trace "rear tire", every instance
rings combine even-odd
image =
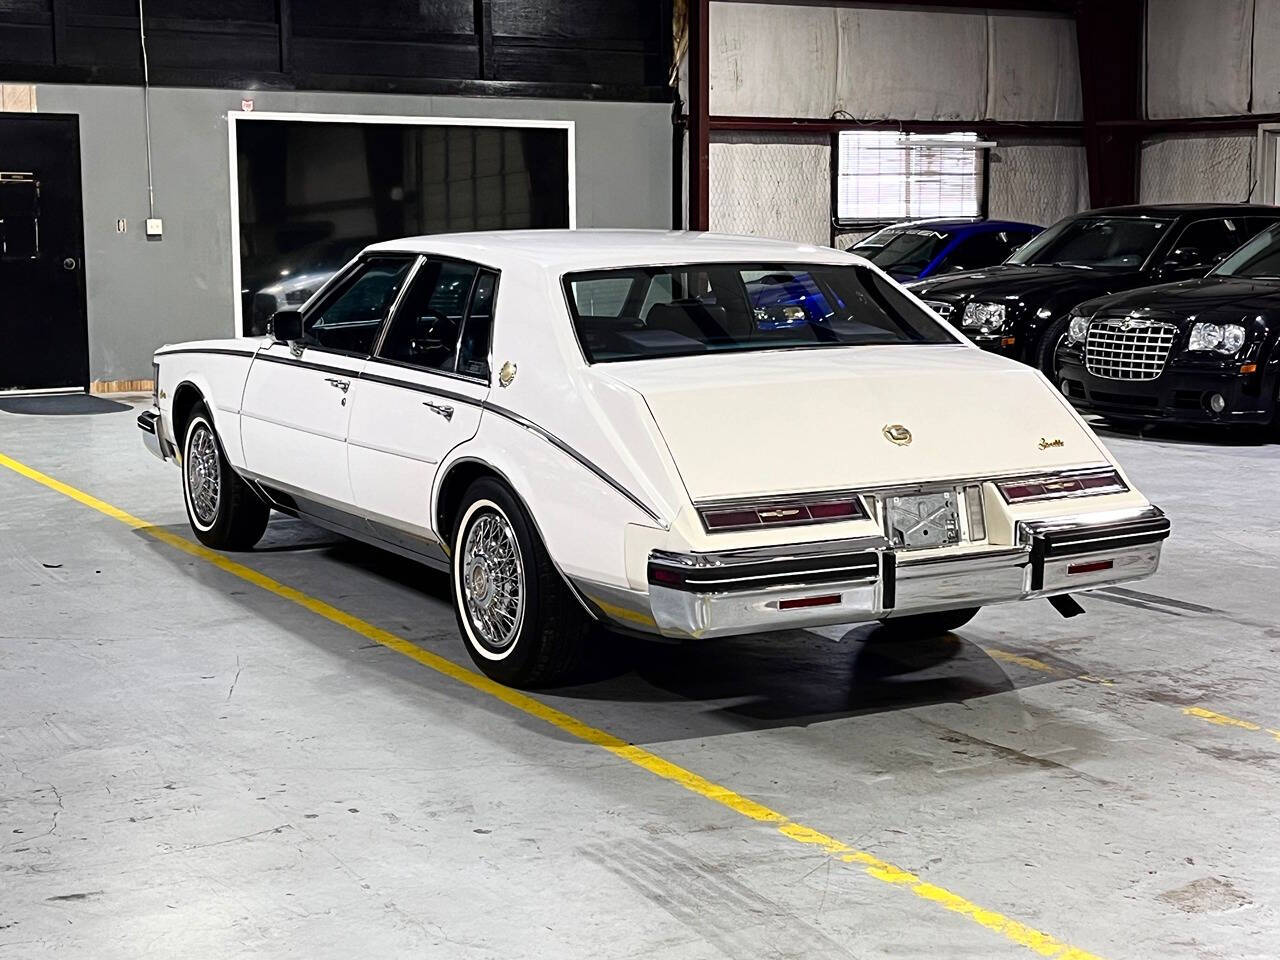
[[[960,628],[972,620],[980,612],[978,607],[921,614],[909,615],[881,620],[880,626],[871,636],[878,641],[919,640],[933,638]]]
[[[482,672],[501,683],[516,687],[550,686],[574,674],[583,664],[592,621],[555,568],[526,510],[503,483],[484,477],[474,482],[465,493],[453,540],[451,571],[456,617],[469,654]]]
[[[269,520],[270,509],[232,468],[228,462],[206,406],[198,405],[191,415],[183,440],[182,473],[184,500],[190,525],[197,538],[206,546],[227,550],[249,550],[261,539]]]

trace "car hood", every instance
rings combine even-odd
[[[927,279],[910,285],[911,292],[923,299],[935,298],[964,301],[976,298],[987,300],[1021,300],[1028,297],[1040,300],[1068,290],[1080,300],[1107,292],[1118,279],[1129,276],[1128,272],[1056,266],[1029,266],[1002,264],[993,267]]]
[[[1117,312],[1164,319],[1188,319],[1222,311],[1241,315],[1273,312],[1280,308],[1280,282],[1227,277],[1207,277],[1178,283],[1141,288],[1119,295],[1095,299],[1080,305],[1079,311],[1087,315],[1097,314],[1112,315]]]
[[[965,345],[906,345],[816,349],[660,359],[594,365],[591,373],[637,390],[649,407],[690,496],[696,501],[971,477],[1095,464],[1109,460],[1095,438],[1035,370]],[[901,424],[912,433],[910,445],[898,445],[885,437],[886,426]]]

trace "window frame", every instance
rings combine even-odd
[[[355,282],[367,269],[370,261],[377,258],[409,260],[409,270],[393,304],[381,321],[373,342],[374,349],[380,342],[390,320],[395,314],[420,265],[421,255],[407,251],[379,251],[363,252],[351,261],[324,286],[302,312],[303,348],[311,350],[319,350],[333,354],[367,359],[372,354],[326,346],[310,338],[310,328],[315,325],[311,320],[317,313],[321,313],[348,292]]]
[[[425,374],[436,375],[492,388],[494,330],[497,320],[497,307],[502,271],[490,265],[458,257],[426,253],[419,253],[409,278],[374,343],[367,360]],[[475,268],[454,351],[454,370],[443,370],[383,356],[379,353],[392,326],[398,316],[407,292],[424,265],[429,262],[434,262],[462,264]],[[487,359],[488,375],[483,377],[457,372],[461,341],[466,329],[466,323],[470,319],[473,300],[482,273],[489,273],[495,276],[491,313],[491,326]]]
[[[950,214],[929,218],[907,215],[895,218],[843,218],[839,217],[840,137],[843,132],[861,132],[863,127],[849,127],[833,131],[830,135],[829,163],[830,173],[830,217],[832,246],[837,234],[862,231],[872,232],[896,224],[923,219],[962,218],[975,217],[981,219],[989,219],[990,173],[990,146],[974,146],[974,150],[981,153],[981,168],[979,174],[979,197],[978,212],[971,214]],[[963,123],[957,123],[958,129],[947,131],[954,133],[974,133],[980,144],[983,138],[974,131],[963,129]]]

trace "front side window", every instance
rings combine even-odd
[[[564,288],[575,330],[588,362],[610,362],[696,354],[883,344],[950,344],[958,341],[896,287],[873,270],[855,265],[721,263],[615,269],[569,274],[564,279]],[[607,299],[598,295],[606,279],[615,286]]]
[[[1009,258],[1008,263],[1030,265],[1057,265],[1087,268],[1138,268],[1143,264],[1168,232],[1173,221],[1142,217],[1098,217],[1086,216],[1067,219],[1039,234]]]
[[[415,276],[378,351],[379,358],[427,369],[450,372],[455,370],[459,337],[478,268],[473,264],[443,260],[426,260]]]
[[[1276,225],[1254,236],[1236,250],[1211,272],[1210,276],[1237,277],[1266,280],[1280,280],[1280,225]]]
[[[837,165],[834,219],[840,227],[855,227],[912,219],[944,217],[983,217],[985,200],[983,188],[988,147],[972,132],[921,135],[886,131],[846,130],[838,132],[834,150]]]
[[[1206,268],[1219,262],[1247,238],[1243,221],[1230,218],[1214,218],[1190,223],[1178,238],[1170,255],[1173,265],[1184,267],[1202,266]]]
[[[375,257],[368,258],[340,288],[340,292],[307,317],[304,329],[304,342],[327,349],[366,356],[371,352],[382,325],[394,305],[414,260],[413,256]]]

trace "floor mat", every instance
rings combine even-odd
[[[115,413],[132,409],[128,404],[96,396],[81,394],[54,395],[0,396],[0,411],[15,414],[52,416],[65,415],[85,415]]]

